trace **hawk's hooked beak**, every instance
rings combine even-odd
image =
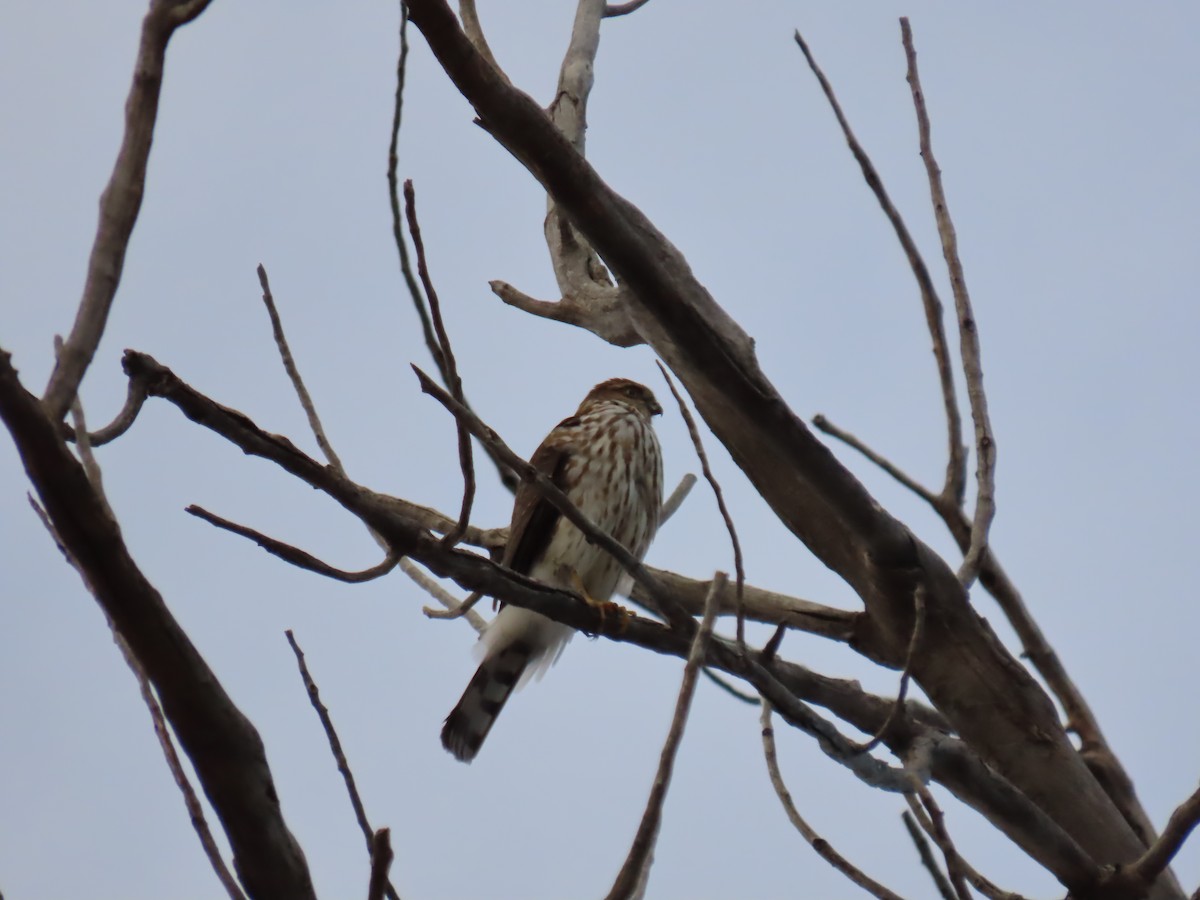
[[[651,400],[649,407],[652,416],[662,415],[663,411],[661,405],[655,400]]]

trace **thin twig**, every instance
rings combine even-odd
[[[745,611],[744,606],[745,572],[741,547],[735,527],[725,502],[722,490],[710,467],[696,423],[687,405],[675,385],[667,370],[660,361],[656,363],[676,401],[685,422],[695,450],[701,464],[703,474],[713,490],[719,510],[728,531],[733,549],[736,578],[737,615],[736,632],[738,644],[744,646]]]
[[[952,888],[934,857],[928,841],[910,812],[903,812],[902,821],[911,839],[917,850],[922,864],[928,872],[943,900],[955,900],[955,896]]]
[[[931,336],[947,423],[948,457],[944,493],[960,502],[964,491],[966,463],[952,367],[943,322],[943,308],[927,266],[901,215],[892,202],[872,161],[855,136],[828,81],[798,30],[795,39],[817,80],[840,126],[851,151],[859,165],[865,180],[892,226],[903,249],[920,291],[928,330]]]
[[[369,822],[341,743],[332,722],[327,708],[321,700],[318,688],[307,667],[304,654],[295,639],[292,630],[288,629],[284,633],[294,653],[303,682],[311,703],[318,716],[324,730],[338,769],[343,777],[356,818],[365,838],[368,853],[374,858],[375,844],[375,834]],[[398,900],[398,895],[388,882],[386,894],[391,900]]]
[[[57,422],[64,418],[99,345],[121,277],[128,244],[140,210],[161,91],[168,43],[175,29],[201,15],[211,0],[193,0],[182,4],[152,3],[143,21],[134,74],[125,106],[125,124],[122,141],[109,181],[100,199],[99,223],[88,261],[88,269],[80,304],[63,352],[59,354],[42,399],[50,419]]]
[[[682,738],[695,690],[696,682],[716,618],[717,596],[725,582],[725,573],[717,572],[714,576],[702,619],[691,644],[671,724],[660,755],[659,764],[643,815],[628,855],[605,900],[623,900],[635,896],[639,887],[645,885],[661,822],[661,813],[671,778],[675,757]]]
[[[650,1],[648,0],[628,0],[628,2],[611,4],[606,5],[602,16],[606,18],[620,17],[634,12]]]
[[[88,434],[89,443],[93,448],[109,443],[124,434],[132,425],[140,411],[148,395],[144,382],[132,378],[128,383],[126,399],[122,408],[111,422],[106,426]],[[64,423],[62,427],[64,439],[72,442],[76,440],[75,430]]]
[[[779,768],[773,727],[771,723],[772,707],[764,698],[761,702],[760,721],[764,755],[771,783],[790,821],[816,853],[852,882],[880,900],[901,900],[900,896],[872,879],[848,861],[814,830],[799,813],[787,788]]]
[[[453,611],[462,607],[463,602],[454,597],[432,578],[427,575],[408,559],[404,558],[400,563],[400,567],[405,574],[440,603],[448,610]],[[469,608],[462,614],[478,634],[482,634],[486,627],[486,622],[479,614]],[[427,607],[423,607],[423,612],[427,615],[434,611]]]
[[[944,815],[930,792],[922,785],[918,792],[920,801],[910,793],[906,797],[913,815],[927,834],[937,843],[947,861],[947,867],[951,874],[951,880],[955,879],[955,869],[961,874],[961,878],[990,900],[1028,900],[1023,895],[1000,888],[984,876],[959,854],[950,839],[944,823]],[[971,900],[970,893],[966,892],[966,899]],[[966,886],[962,883],[962,890],[966,891]]]
[[[464,32],[475,47],[488,63],[501,75],[507,79],[507,77],[499,66],[486,39],[478,17],[474,0],[459,0],[460,16]]]
[[[922,637],[926,615],[926,606],[924,594],[924,586],[919,585],[914,592],[914,622],[907,649],[905,661],[895,701],[888,715],[870,740],[858,746],[860,752],[866,753],[880,744],[893,724],[903,716],[907,692],[917,648]]]
[[[906,799],[913,814],[942,851],[949,879],[957,897],[961,900],[972,900],[970,893],[965,881],[963,861],[959,855],[945,826],[944,816],[939,806],[926,787],[914,778],[912,792],[906,794]]]
[[[396,567],[399,557],[390,551],[383,561],[367,569],[355,572],[338,569],[323,562],[305,551],[223,518],[193,504],[185,508],[186,512],[217,527],[250,539],[272,555],[300,568],[346,583],[363,583],[382,577]]]
[[[260,263],[257,268],[257,275],[263,292],[262,298],[270,319],[274,338],[283,364],[296,392],[306,415],[313,434],[322,452],[330,463],[339,471],[344,472],[344,467],[328,440],[311,397],[305,386],[287,341],[269,283],[268,276],[264,266]]]
[[[703,674],[714,684],[723,691],[738,700],[749,705],[757,706],[761,701],[758,697],[740,691],[708,667],[702,669]]]
[[[675,514],[689,494],[698,479],[691,473],[687,473],[683,477],[676,488],[662,505],[659,516],[659,528]]]
[[[418,272],[428,301],[444,367],[443,376],[450,394],[460,403],[465,405],[461,381],[449,337],[443,322],[439,299],[430,275],[415,205],[415,192],[412,181],[408,179],[404,183],[405,211],[410,234],[417,254]],[[447,548],[453,547],[462,537],[468,526],[475,493],[475,478],[471,437],[466,425],[456,418],[459,458],[464,484],[462,504],[457,526],[443,537],[443,542]]]
[[[854,435],[836,426],[824,414],[817,414],[812,421],[816,428],[853,448],[905,487],[932,505],[936,507],[939,501],[938,497],[887,459],[870,448]]]
[[[390,842],[390,829],[385,827],[375,832],[371,845],[371,869],[367,896],[369,900],[382,900],[390,887],[388,873],[393,860],[393,853]]]
[[[221,883],[231,900],[246,900],[245,895],[224,861],[206,820],[201,804],[184,770],[167,727],[161,707],[153,692],[144,670],[118,632],[113,630],[114,640],[138,682],[141,695],[150,713],[155,733],[174,780],[183,797],[191,821],[204,851]]]
[[[902,16],[900,23],[908,70],[907,74],[919,127],[920,152],[926,168],[938,231],[949,273],[959,327],[960,351],[975,433],[977,492],[969,548],[957,574],[964,587],[969,587],[978,575],[991,524],[995,514],[995,486],[996,444],[989,417],[984,386],[978,333],[957,245],[956,232],[949,212],[939,167],[932,151],[929,120],[918,72],[916,54],[908,19]]]
[[[467,615],[484,596],[481,592],[474,592],[451,608],[444,610],[437,610],[427,606],[422,608],[422,612],[429,618],[443,620],[453,620]]]
[[[1147,850],[1144,855],[1129,867],[1131,875],[1148,887],[1153,884],[1157,878],[1168,866],[1196,826],[1200,821],[1200,787],[1182,803],[1172,814],[1161,835]]]

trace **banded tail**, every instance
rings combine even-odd
[[[534,654],[533,648],[523,641],[516,641],[482,662],[457,704],[446,719],[441,734],[442,745],[458,760],[469,763],[475,758],[501,710],[515,689]]]

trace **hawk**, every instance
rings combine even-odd
[[[660,448],[650,420],[663,411],[650,389],[636,382],[617,377],[598,384],[587,394],[577,411],[554,428],[533,454],[530,463],[552,480],[591,522],[620,542],[639,560],[644,556],[657,529],[662,501],[662,466]],[[574,632],[570,627],[520,607],[503,605],[480,639],[477,653],[483,661],[440,732],[443,746],[460,761],[471,762],[513,691],[533,674],[540,675],[555,662]],[[531,483],[522,482],[517,490],[503,565],[548,585],[581,592],[591,603],[606,604],[622,580],[623,569],[605,550],[591,544]]]

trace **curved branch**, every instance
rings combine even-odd
[[[783,779],[778,763],[773,727],[771,723],[771,705],[763,700],[761,707],[760,723],[764,755],[771,783],[788,818],[817,854],[845,876],[853,883],[880,900],[903,900],[898,895],[872,879],[844,858],[803,819],[795,805]]]
[[[610,18],[624,16],[633,13],[648,3],[650,0],[628,0],[628,2],[620,3],[612,3],[606,4],[603,13],[603,18]]]
[[[189,505],[184,511],[217,527],[250,539],[272,555],[300,568],[346,583],[364,583],[384,576],[397,566],[398,558],[391,554],[378,564],[365,570],[354,572],[345,571],[331,566],[302,550],[216,515],[197,505]]]

